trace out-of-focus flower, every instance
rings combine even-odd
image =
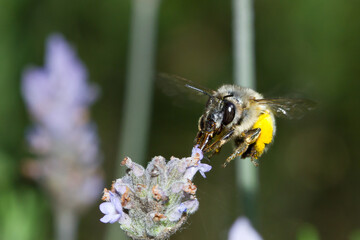
[[[199,202],[195,195],[197,187],[192,183],[194,175],[199,171],[200,173],[210,171],[211,166],[199,163],[202,157],[201,149],[195,148],[191,157],[180,159],[173,157],[167,162],[162,156],[154,157],[145,170],[142,166],[133,162],[130,158],[126,157],[122,163],[129,169],[124,177],[118,179],[114,182],[110,191],[105,189],[103,199],[108,202],[100,204],[100,210],[106,215],[100,220],[106,223],[119,222],[121,227],[128,235],[134,239],[166,239],[180,228],[185,222],[190,215],[196,212],[199,206]]]
[[[262,240],[262,238],[256,231],[252,226],[250,222],[247,218],[243,217],[239,217],[232,226],[229,232],[228,236],[228,240]]]
[[[98,139],[95,125],[89,121],[88,109],[97,97],[97,88],[87,83],[87,71],[72,48],[61,35],[56,34],[49,37],[47,43],[44,68],[32,67],[25,70],[22,79],[22,93],[27,107],[34,122],[33,126],[28,132],[27,137],[31,150],[38,159],[30,164],[31,168],[28,174],[37,179],[50,193],[56,207],[60,209],[64,208],[77,213],[81,211],[98,199],[100,190],[104,184],[99,167],[101,160]]]

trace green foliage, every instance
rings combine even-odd
[[[45,235],[49,226],[44,215],[45,207],[44,200],[40,198],[36,192],[32,190],[22,190],[17,189],[13,190],[9,190],[3,193],[0,200],[0,239],[25,240],[38,240],[45,239]]]
[[[1,193],[3,190],[4,192],[9,190],[14,182],[16,171],[15,169],[16,167],[14,159],[9,156],[0,150],[0,189]]]
[[[295,239],[300,240],[319,240],[320,238],[318,233],[316,229],[313,225],[309,224],[304,224],[306,225],[301,226],[299,230],[298,229],[297,238]]]
[[[356,230],[350,234],[350,236],[349,240],[360,240],[360,230],[358,230],[360,229]]]

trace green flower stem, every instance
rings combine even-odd
[[[120,163],[125,156],[130,156],[144,166],[149,127],[152,94],[154,74],[155,44],[157,28],[157,19],[160,0],[132,0],[132,15],[130,33],[130,47],[128,60],[127,79],[125,93],[125,102],[122,122],[119,135],[118,157],[118,161],[116,165],[116,176],[121,176],[125,174],[120,167]],[[126,239],[125,235],[119,228],[119,226],[114,224],[114,226],[109,226],[107,239]]]
[[[75,214],[73,210],[59,207],[55,211],[55,218],[56,236],[56,240],[73,240],[77,239],[78,223],[78,217],[76,213]]]
[[[125,155],[129,156],[141,163],[144,163],[149,125],[154,75],[155,49],[155,41],[157,29],[156,25],[157,19],[157,14],[160,0],[133,0],[130,40],[130,46],[128,62],[127,81],[125,92],[125,102],[122,125],[119,134],[120,138],[119,143],[118,161],[121,162]],[[118,173],[120,170],[120,164],[118,164]]]
[[[234,54],[234,84],[254,89],[256,85],[255,78],[254,51],[254,38],[253,9],[253,0],[233,0],[233,20]],[[256,216],[256,197],[258,189],[258,170],[250,163],[249,159],[245,160],[238,159],[236,162],[236,180],[238,188],[242,198],[245,213],[254,223]]]

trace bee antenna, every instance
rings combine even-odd
[[[192,86],[188,84],[184,84],[186,85],[184,86],[194,90],[206,95],[210,97],[211,97],[213,96],[209,93],[203,90],[196,87]]]

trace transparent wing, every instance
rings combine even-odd
[[[165,74],[167,73],[163,73],[159,74],[156,81],[160,88],[166,95],[173,96],[178,96],[176,95],[183,97],[190,99],[194,101],[198,101],[202,100],[203,101],[204,100],[198,97],[201,96],[212,96],[215,92],[215,91],[208,89],[193,82],[184,78],[175,75]]]
[[[260,104],[266,104],[272,111],[275,115],[279,117],[283,117],[291,119],[298,119],[300,118],[309,111],[313,110],[316,106],[316,103],[312,101],[307,99],[303,99],[299,98],[300,99],[284,98],[275,98],[271,99],[262,99],[254,100]]]

